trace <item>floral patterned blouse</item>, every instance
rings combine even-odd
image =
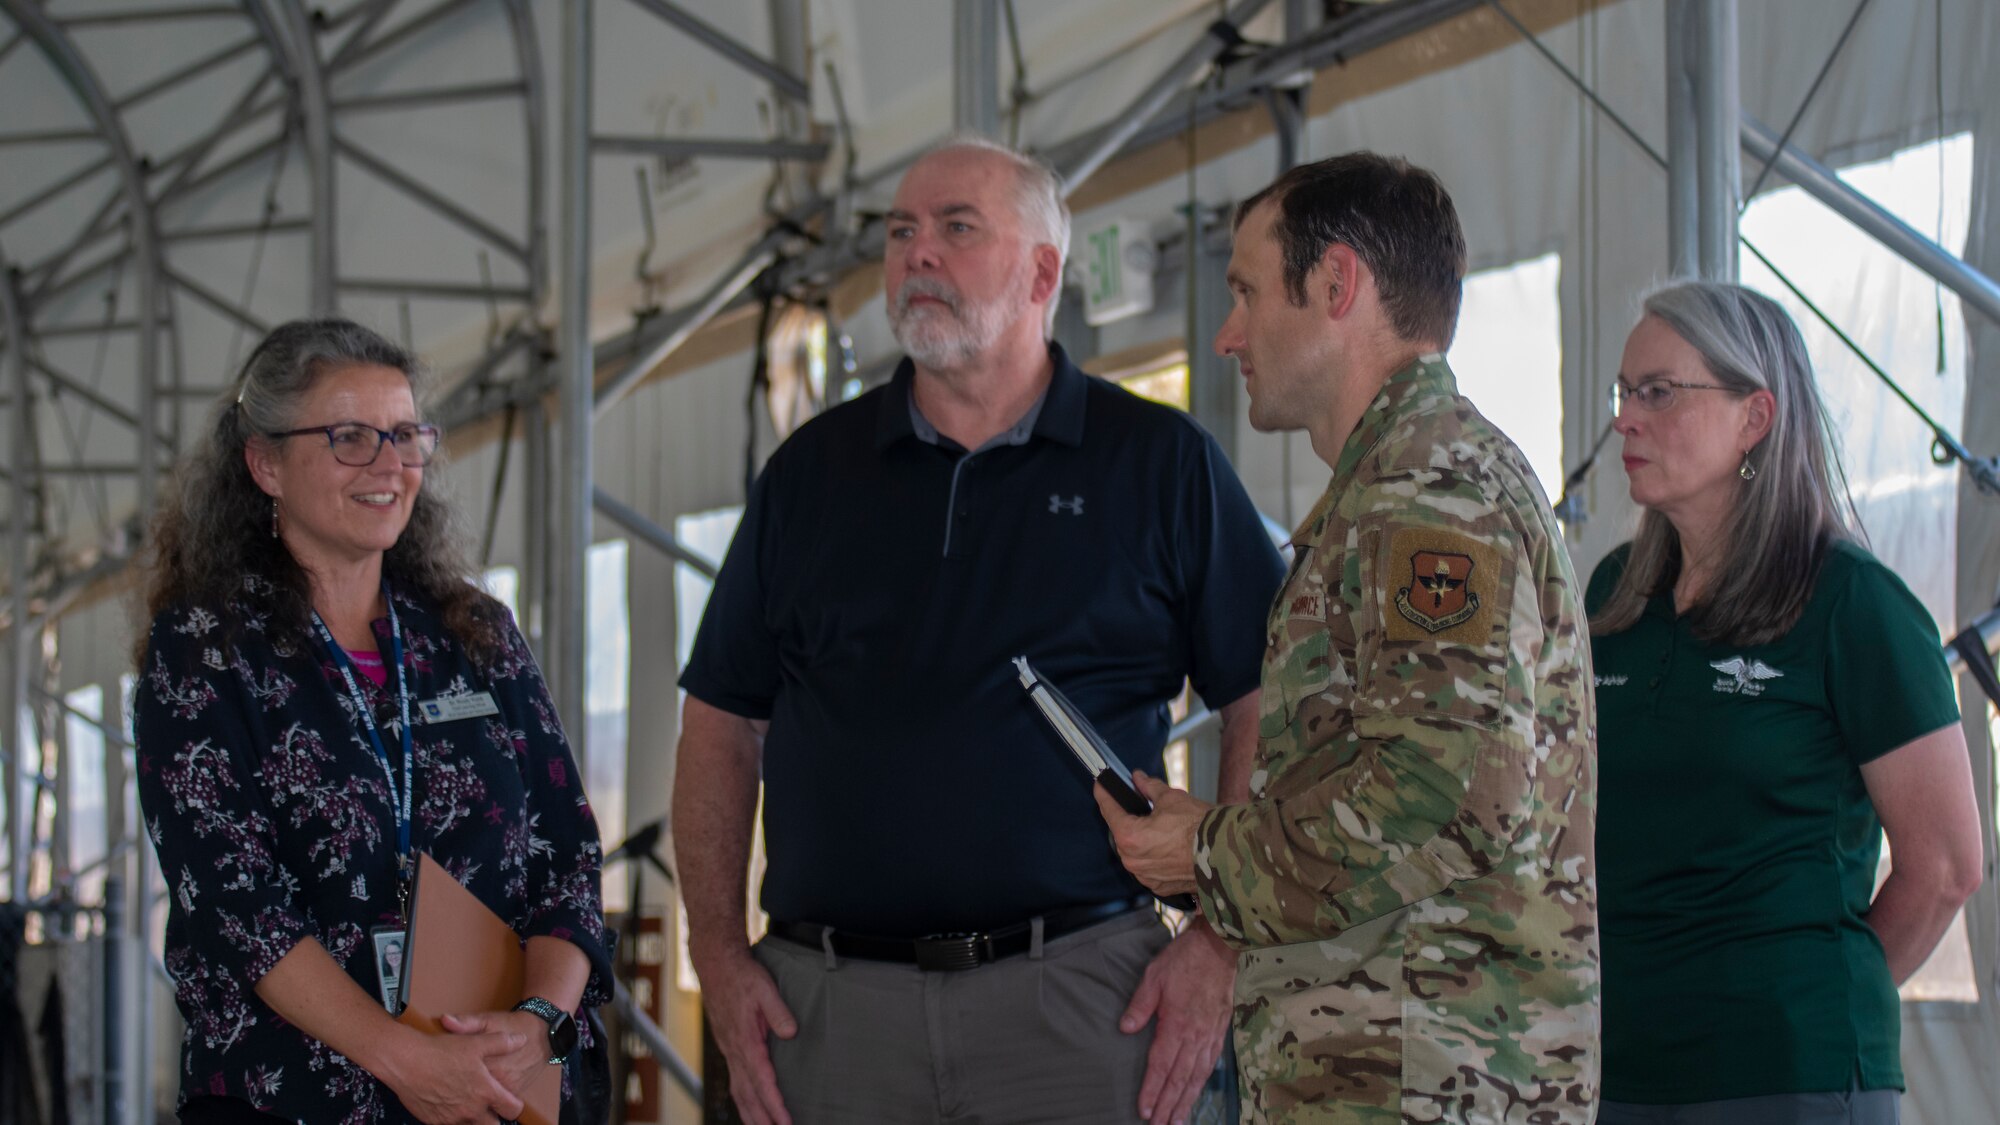
[[[413,1122],[393,1093],[362,1068],[280,1018],[255,995],[254,984],[300,940],[314,937],[371,997],[379,994],[371,927],[397,923],[396,820],[382,766],[337,667],[317,642],[277,640],[255,610],[262,580],[246,578],[245,598],[228,609],[242,624],[225,643],[221,608],[195,606],[164,612],[154,620],[135,699],[139,798],[171,895],[164,954],[184,1021],[181,1100],[206,1095],[238,1098],[280,1118],[316,1122]],[[546,935],[571,941],[586,953],[593,970],[582,1001],[588,1007],[608,1000],[612,978],[600,906],[600,837],[539,668],[509,616],[498,660],[482,667],[453,639],[429,600],[394,592],[410,689],[416,758],[411,847],[431,854],[523,937]],[[401,782],[401,744],[394,676],[384,688],[359,678]],[[500,714],[426,723],[420,701],[488,691]],[[386,618],[374,623],[383,654],[390,651]]]

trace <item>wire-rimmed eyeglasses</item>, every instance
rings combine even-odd
[[[366,423],[346,422],[328,426],[304,428],[268,434],[273,440],[316,433],[325,437],[337,462],[352,467],[365,467],[374,464],[384,444],[393,443],[399,461],[406,467],[421,467],[430,463],[440,439],[440,427],[431,423],[407,423],[396,426],[393,430],[382,430]]]
[[[1627,384],[1621,379],[1615,381],[1610,394],[1610,407],[1614,415],[1621,413],[1625,404],[1631,402],[1649,412],[1663,411],[1671,407],[1677,399],[1679,390],[1717,390],[1740,394],[1739,389],[1719,384],[1693,383],[1654,378],[1644,380],[1635,386]]]

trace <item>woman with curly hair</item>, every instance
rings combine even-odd
[[[451,514],[427,474],[440,434],[417,410],[418,365],[396,345],[347,320],[312,320],[281,325],[256,347],[157,521],[135,711],[141,804],[172,895],[165,954],[184,1020],[181,1121],[489,1122],[518,1115],[528,1080],[553,1063],[573,1077],[581,1008],[607,999],[611,980],[599,899],[600,840],[540,672],[507,611],[480,592],[450,534]],[[417,852],[429,853],[525,940],[527,973],[519,1007],[447,1020],[448,1035],[428,1036],[395,1022],[383,951],[402,941],[409,878]]]

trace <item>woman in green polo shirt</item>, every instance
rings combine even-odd
[[[1801,336],[1776,303],[1741,287],[1688,281],[1652,293],[1626,346],[1617,388],[1617,423],[1632,497],[1644,510],[1637,536],[1602,562],[1589,585],[1600,738],[1598,849],[1603,967],[1604,1125],[1803,1125],[1895,1122],[1900,1089],[1898,985],[1921,965],[1980,878],[1982,855],[1971,773],[1951,681],[1931,618],[1898,578],[1855,541],[1853,514]],[[1881,836],[1887,832],[1894,871],[1872,898]]]

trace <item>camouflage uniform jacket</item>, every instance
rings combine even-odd
[[[1599,1077],[1598,950],[1594,867],[1595,727],[1587,627],[1565,546],[1543,494],[1520,452],[1461,396],[1441,356],[1425,356],[1389,381],[1346,442],[1327,491],[1295,535],[1296,562],[1271,611],[1261,691],[1260,746],[1248,804],[1215,808],[1200,823],[1195,844],[1201,911],[1241,951],[1235,1024],[1247,1122],[1582,1124],[1593,1116]]]

